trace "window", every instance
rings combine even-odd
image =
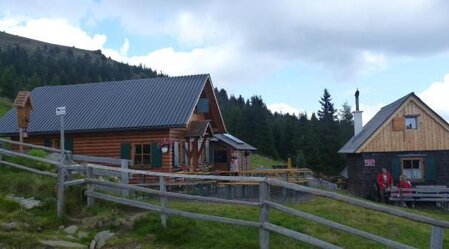
[[[417,180],[422,179],[424,178],[423,159],[421,158],[405,158],[401,160],[402,170],[402,174],[406,176],[407,176],[408,179],[413,180]]]
[[[417,116],[406,116],[405,119],[405,123],[406,129],[417,129],[418,127]]]
[[[173,166],[176,167],[187,165],[185,164],[187,156],[186,154],[185,143],[183,142],[174,142],[173,145]]]
[[[209,111],[209,103],[207,98],[200,98],[198,101],[196,108],[196,112],[199,113],[208,113]]]
[[[223,150],[225,151],[214,151],[214,162],[221,163],[226,163],[227,161],[227,151]]]
[[[60,140],[58,139],[53,139],[51,140],[52,146],[53,148],[60,149]]]
[[[151,165],[151,144],[134,144],[133,147],[133,156],[134,166],[143,168],[152,166]]]

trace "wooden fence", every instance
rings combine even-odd
[[[432,229],[429,248],[436,249],[443,249],[444,230],[449,228],[449,222],[428,217],[414,214],[395,208],[384,206],[336,193],[308,187],[275,179],[257,177],[197,175],[173,174],[128,169],[124,167],[119,168],[89,163],[83,164],[68,164],[67,158],[71,156],[70,151],[66,151],[59,161],[51,160],[32,156],[27,154],[5,149],[0,149],[0,155],[17,156],[51,164],[57,167],[57,174],[38,170],[6,161],[1,158],[0,165],[5,165],[44,176],[57,177],[57,208],[58,216],[63,216],[64,191],[68,186],[87,184],[86,196],[88,206],[93,206],[96,199],[103,200],[156,212],[160,214],[162,227],[166,227],[168,216],[180,216],[198,220],[210,221],[255,228],[259,230],[259,238],[260,248],[265,249],[269,248],[269,237],[271,232],[276,233],[322,248],[341,248],[327,242],[299,232],[274,224],[270,222],[270,209],[274,209],[293,216],[302,218],[370,240],[377,242],[391,248],[414,248],[408,245],[373,234],[311,214],[284,206],[270,200],[270,188],[278,187],[293,191],[297,191],[329,198],[372,210],[385,213],[424,224],[432,225]],[[208,180],[235,182],[252,182],[258,185],[259,191],[259,201],[234,200],[186,194],[167,191],[167,179],[185,179]],[[259,209],[259,221],[251,221],[190,212],[168,208],[168,198],[174,198],[187,200],[248,206]],[[110,174],[118,175],[133,174],[151,176],[158,179],[159,189],[152,189],[129,184],[125,182],[112,182],[99,179],[95,175]],[[140,200],[133,200],[128,197],[129,191],[146,193],[159,196],[160,200],[159,205],[153,204]],[[100,161],[109,160],[108,163],[118,163],[122,165],[129,162],[124,160],[97,158],[80,156],[77,160],[86,161]],[[61,152],[54,149],[0,139],[0,142],[20,145],[52,152]],[[98,191],[98,187],[103,187],[119,189],[121,196]],[[85,173],[85,178],[74,180],[70,178],[70,172],[76,172]],[[78,157],[72,156],[73,160]]]

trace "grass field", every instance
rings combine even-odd
[[[0,98],[0,117],[3,117],[5,113],[6,114],[12,107],[12,105],[11,101],[4,98]]]
[[[258,230],[211,222],[197,221],[185,218],[175,217],[169,217],[167,229],[163,229],[160,225],[158,214],[149,212],[129,230],[124,230],[114,221],[123,219],[131,213],[140,211],[105,202],[97,201],[95,207],[91,209],[86,209],[82,188],[70,188],[66,195],[66,211],[69,215],[64,219],[57,219],[55,215],[55,180],[9,169],[5,167],[0,167],[0,222],[7,222],[16,221],[27,225],[14,232],[0,232],[0,242],[13,246],[21,245],[15,248],[33,248],[39,239],[58,238],[66,238],[64,234],[58,230],[59,225],[73,225],[73,219],[81,219],[94,217],[103,221],[103,227],[89,227],[89,237],[76,241],[87,245],[94,235],[100,230],[109,229],[120,234],[113,242],[113,246],[106,248],[132,248],[140,245],[144,248],[193,248],[258,248]],[[420,248],[428,247],[430,236],[430,226],[424,225],[388,215],[356,207],[336,201],[317,197],[308,201],[290,205],[290,207],[305,211],[340,223],[348,225]],[[318,238],[346,248],[385,248],[381,245],[302,219],[296,218],[271,210],[270,215],[271,222]],[[169,207],[188,211],[256,221],[258,220],[258,208],[244,207],[232,205],[221,205],[169,200]],[[33,196],[44,202],[42,207],[26,210],[19,208],[17,204],[5,199],[6,194],[12,194],[27,197]],[[270,239],[270,248],[314,248],[279,235],[271,234]],[[409,211],[449,221],[449,211],[422,208]],[[449,233],[445,240],[445,244],[449,245]]]
[[[254,153],[253,155],[252,153],[252,165],[253,169],[264,168],[272,168],[273,165],[287,165],[287,163],[286,161],[276,160],[263,156],[259,154]]]

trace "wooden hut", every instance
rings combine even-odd
[[[355,130],[355,135],[338,151],[347,155],[347,164],[348,188],[352,193],[366,197],[375,197],[374,185],[376,174],[384,167],[392,174],[396,185],[400,175],[407,175],[413,185],[449,185],[449,124],[418,97],[413,93],[411,93],[382,108],[366,125],[362,127],[361,112],[357,109],[354,116]],[[356,106],[358,107],[358,100]]]
[[[32,92],[35,110],[31,113],[28,131],[29,136],[24,142],[52,147],[59,147],[59,120],[55,113],[55,107],[66,106],[67,112],[65,119],[65,148],[77,154],[128,159],[133,161],[133,168],[157,171],[173,171],[184,165],[192,170],[206,164],[214,164],[213,157],[208,155],[214,151],[209,148],[211,139],[216,135],[227,133],[226,129],[214,91],[211,79],[208,74],[187,76],[170,77],[70,85],[37,87]],[[0,135],[18,139],[17,113],[14,107],[0,121]],[[228,153],[233,153],[230,147]]]
[[[214,159],[214,165],[216,169],[221,170],[228,170],[230,163],[232,157],[238,158],[237,159],[239,171],[247,171],[251,170],[251,158],[252,152],[257,149],[228,133],[224,133],[222,134],[216,134],[211,141],[211,147],[212,151],[211,154]]]

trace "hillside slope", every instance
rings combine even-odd
[[[9,34],[4,32],[0,32],[0,96],[13,99],[19,90],[30,90],[37,86],[69,84],[102,81],[110,81],[127,79],[146,78],[164,76],[151,69],[140,66],[133,66],[115,61],[104,56],[100,50],[91,51],[72,47],[57,45],[31,39]]]

